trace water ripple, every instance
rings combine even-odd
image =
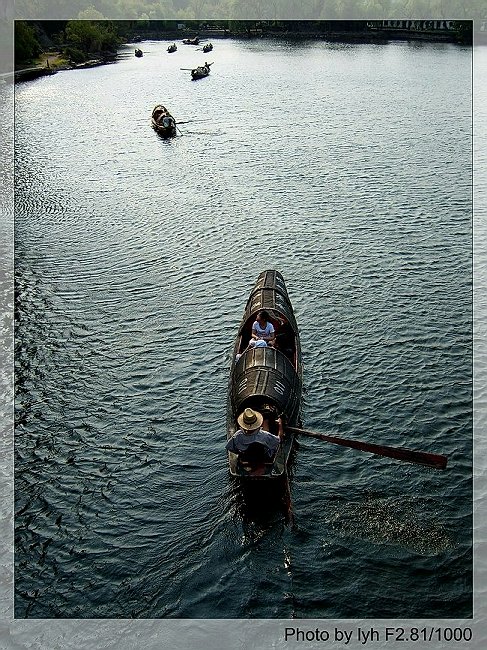
[[[191,67],[192,51],[181,51],[176,68],[164,67],[164,91],[161,97],[161,58],[168,44],[154,42],[141,62],[128,55],[113,66],[66,72],[19,86],[16,93],[16,587],[16,615],[31,617],[256,617],[467,616],[471,613],[470,491],[472,446],[471,377],[471,234],[470,52],[466,48],[363,46],[232,41],[218,43],[214,74],[199,84],[189,82],[178,67]],[[249,291],[260,270],[272,267],[283,271],[300,326],[305,368],[304,422],[308,428],[374,442],[450,454],[446,474],[301,438],[294,465],[290,496],[269,504],[259,495],[257,509],[229,483],[224,455],[226,390],[231,346]],[[164,143],[149,127],[150,109],[163,100],[179,120],[208,119],[196,125],[181,125],[184,135]],[[456,73],[456,100],[451,102],[451,66]]]

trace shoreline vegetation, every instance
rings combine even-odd
[[[145,40],[177,40],[197,35],[201,38],[244,38],[248,39],[275,38],[294,40],[318,39],[337,42],[387,42],[393,40],[408,40],[453,43],[464,45],[472,45],[472,21],[415,21],[411,20],[333,21],[214,21],[207,23],[196,21],[154,21],[136,20],[130,21],[72,20],[68,21],[15,21],[15,81],[24,81],[55,73],[61,70],[91,67],[116,62],[119,49],[124,44],[141,42]]]

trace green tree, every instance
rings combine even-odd
[[[96,22],[80,20],[74,20],[67,23],[65,31],[66,39],[67,44],[85,53],[99,53],[105,51],[114,51],[120,43],[120,38],[117,33],[115,26],[112,22]]]
[[[36,36],[34,28],[29,25],[24,21],[15,21],[15,62],[28,62],[30,61],[41,53],[42,49]]]

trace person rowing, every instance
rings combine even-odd
[[[281,437],[280,435],[275,435],[263,429],[264,417],[261,413],[250,408],[246,408],[237,418],[237,422],[240,428],[236,432],[228,441],[226,445],[226,450],[238,454],[242,460],[261,461],[268,462],[273,458],[279,446]],[[282,422],[279,425],[279,433],[283,435]],[[276,421],[279,423],[280,418]]]

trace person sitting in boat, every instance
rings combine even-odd
[[[270,321],[270,317],[268,311],[262,310],[258,312],[256,320],[252,326],[252,338],[256,340],[264,340],[270,346],[274,346],[275,342],[275,330],[273,325]]]
[[[166,114],[162,119],[162,126],[165,128],[170,128],[174,126],[174,120],[172,117],[172,116]]]
[[[277,429],[279,438],[282,439],[284,436],[284,431],[282,417],[277,418],[275,417],[276,413],[274,408],[270,405],[266,404],[262,404],[261,411],[263,418],[263,422],[260,428],[271,433],[275,430],[275,422],[277,425]]]
[[[158,123],[167,112],[166,108],[162,106],[156,106],[152,112],[152,116]]]
[[[238,454],[243,461],[252,452],[253,460],[261,460],[268,461],[272,459],[278,449],[280,442],[280,437],[262,429],[264,418],[261,413],[250,408],[246,408],[237,419],[238,424],[240,428],[226,444],[226,450]],[[257,458],[256,449],[261,450],[260,458]],[[282,425],[278,431],[282,432]]]

